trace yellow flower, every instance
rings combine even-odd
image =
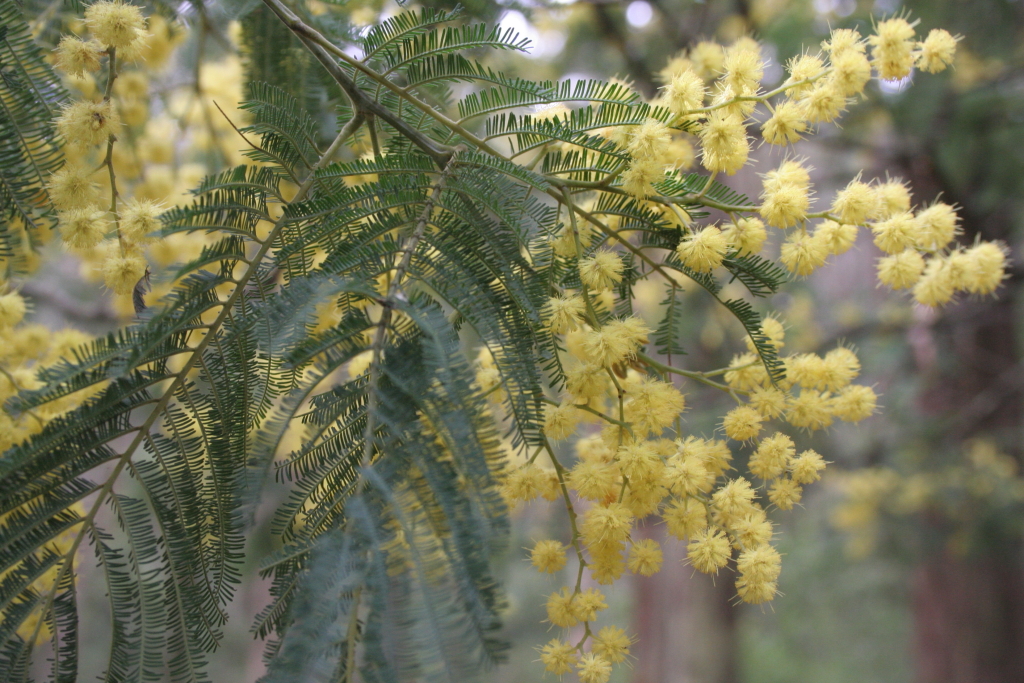
[[[788,100],[777,105],[772,116],[762,125],[762,135],[765,141],[770,144],[782,146],[799,141],[802,133],[807,132],[807,124],[804,118],[803,108],[796,102]]]
[[[958,39],[943,29],[932,29],[926,38],[920,45],[921,49],[917,59],[917,65],[923,70],[930,73],[936,73],[941,71],[952,64]]]
[[[825,264],[828,254],[828,250],[820,237],[801,231],[796,231],[788,237],[781,247],[780,259],[790,272],[800,276],[806,276]]]
[[[705,124],[698,132],[702,147],[702,163],[706,169],[713,172],[720,171],[731,175],[737,172],[746,163],[749,153],[749,145],[743,120],[738,114],[718,110],[710,113]]]
[[[865,419],[875,412],[877,404],[877,396],[872,388],[862,385],[851,385],[843,390],[831,400],[831,410],[834,415],[842,420],[849,422],[855,422]]]
[[[703,456],[696,454],[681,456],[674,456],[670,461],[664,475],[666,485],[679,496],[691,496],[701,493],[706,493],[710,491],[714,482],[714,476],[708,471]]]
[[[120,120],[116,109],[110,101],[101,102],[77,101],[64,108],[56,123],[59,131],[68,143],[80,146],[93,146],[106,142],[110,135],[115,135],[120,127]]]
[[[825,428],[831,425],[833,421],[831,410],[832,406],[824,393],[804,389],[799,396],[791,398],[786,415],[787,421],[795,427],[808,429],[812,431]]]
[[[607,683],[610,678],[612,669],[611,663],[599,656],[593,653],[587,653],[582,656],[577,665],[577,674],[581,683]]]
[[[704,81],[690,69],[686,69],[671,79],[663,88],[664,92],[663,99],[664,105],[677,116],[702,107],[705,97],[705,88]]]
[[[145,20],[139,7],[124,2],[103,0],[90,5],[85,12],[85,23],[94,37],[103,45],[120,49],[130,47],[145,31]]]
[[[861,51],[851,50],[832,56],[831,60],[833,71],[829,78],[829,82],[836,94],[843,97],[859,94],[863,91],[871,76],[871,66],[866,56]]]
[[[978,294],[991,294],[998,288],[1005,276],[1006,255],[1003,246],[993,242],[982,242],[965,251],[969,269],[965,284],[967,291]]]
[[[151,234],[160,228],[161,224],[159,217],[162,208],[156,203],[146,200],[140,201],[133,199],[126,203],[120,214],[120,227],[123,238],[127,241],[134,244],[144,244],[149,241]]]
[[[571,671],[578,658],[575,648],[569,643],[556,639],[552,639],[541,651],[541,656],[540,660],[544,665],[546,671],[560,676]]]
[[[821,477],[820,472],[826,467],[826,463],[818,453],[812,450],[806,450],[791,461],[791,476],[794,481],[799,484],[804,485],[818,481]]]
[[[589,362],[573,365],[566,370],[566,391],[578,402],[584,403],[589,399],[604,394],[608,385],[608,378],[601,366]]]
[[[837,29],[832,31],[829,40],[822,43],[822,47],[830,56],[834,60],[837,56],[851,52],[859,53],[863,53],[865,49],[861,35],[854,29]]]
[[[885,219],[895,214],[910,211],[911,195],[906,185],[898,179],[892,179],[875,187],[878,200],[876,218]]]
[[[762,218],[771,225],[781,228],[793,226],[805,220],[810,203],[807,188],[793,183],[780,183],[776,184],[766,184],[765,190],[762,194],[762,204],[759,210]]]
[[[622,281],[622,273],[624,266],[619,256],[614,252],[607,250],[599,250],[591,256],[580,261],[579,265],[581,281],[589,287],[596,289],[602,289],[609,288]]]
[[[824,71],[824,63],[817,55],[803,54],[791,59],[787,66],[790,76],[786,83],[796,83],[802,81],[806,81],[817,77]],[[792,97],[796,93],[804,92],[812,87],[812,83],[804,83],[804,84],[790,87],[788,91]]]
[[[650,539],[645,539],[633,544],[629,552],[628,566],[631,572],[644,576],[651,576],[660,570],[663,560],[663,553],[658,543]]]
[[[58,225],[63,242],[73,249],[87,249],[100,245],[109,227],[105,217],[106,213],[93,207],[87,207],[79,209],[72,209],[58,213]]]
[[[773,479],[782,475],[795,453],[795,445],[791,438],[784,434],[777,432],[772,436],[762,440],[749,462],[748,467],[751,473],[763,480]]]
[[[876,29],[876,35],[869,37],[868,41],[872,46],[872,64],[879,74],[880,78],[887,80],[900,79],[909,75],[914,62],[912,51],[914,46],[914,31],[913,26],[901,17],[895,17],[879,23]]]
[[[914,285],[920,278],[925,266],[925,259],[915,249],[907,249],[899,253],[883,257],[878,260],[877,268],[878,278],[880,282],[893,289],[905,289]]]
[[[821,243],[830,254],[837,255],[844,253],[850,249],[856,241],[858,233],[857,225],[840,223],[830,220],[826,220],[817,226],[812,236]]]
[[[564,567],[566,563],[566,557],[565,548],[560,542],[553,540],[543,540],[537,542],[531,552],[531,562],[540,572],[547,573],[553,573],[558,571]]]
[[[103,46],[95,40],[84,41],[74,36],[64,35],[55,51],[55,67],[67,74],[73,76],[81,76],[90,71],[97,71],[100,67],[100,57],[103,51]]]
[[[903,251],[908,248],[916,245],[918,241],[918,224],[911,212],[902,212],[890,216],[887,220],[880,221],[870,227],[875,236],[874,244],[887,254],[895,254]]]
[[[650,433],[660,433],[662,429],[668,427],[685,408],[685,398],[673,385],[648,377],[644,377],[632,384],[627,390],[628,398],[624,405],[624,417],[632,426],[635,431],[645,434]]]
[[[832,392],[838,391],[846,386],[859,375],[861,367],[860,362],[856,355],[851,349],[844,347],[838,347],[826,354],[821,365],[821,379],[820,386]]]
[[[27,307],[24,299],[17,292],[11,292],[6,294],[0,295],[0,329],[8,328],[12,328],[20,323],[27,311]]]
[[[560,334],[577,329],[583,318],[585,311],[585,301],[578,294],[565,297],[550,297],[549,302],[551,313],[550,326],[553,334]]]
[[[596,461],[579,460],[570,472],[566,484],[582,498],[603,502],[614,498],[618,493],[620,481],[620,472],[616,463],[608,463]]]
[[[723,234],[726,242],[734,247],[740,256],[751,254],[758,254],[767,238],[767,234],[764,224],[760,219],[753,217],[738,218],[727,226]]]
[[[664,152],[671,140],[670,129],[662,122],[653,118],[647,118],[643,123],[635,128],[630,135],[625,149],[633,159],[642,160],[662,160]]]
[[[654,183],[662,179],[664,175],[664,163],[656,159],[634,159],[621,176],[623,190],[636,198],[645,198],[655,193]]]
[[[951,299],[955,291],[954,281],[944,258],[935,257],[928,260],[923,274],[914,286],[913,291],[914,298],[917,302],[926,306],[935,307],[945,304]]]
[[[543,428],[544,435],[556,440],[561,440],[573,434],[581,418],[580,411],[571,403],[564,402],[557,406],[546,406],[545,417]]]
[[[708,574],[715,573],[722,567],[726,565],[731,554],[731,546],[729,540],[721,530],[712,527],[708,527],[694,536],[687,546],[687,556],[691,565],[700,572]]]
[[[144,277],[147,267],[145,259],[140,256],[130,253],[123,255],[114,255],[108,258],[103,266],[104,284],[116,294],[123,295],[131,293],[138,282]]]
[[[605,626],[593,638],[592,650],[594,654],[612,663],[619,663],[625,660],[629,655],[632,642],[630,638],[623,629],[615,626]]]
[[[528,465],[508,474],[502,488],[503,495],[510,503],[521,502],[527,502],[535,498],[539,495],[543,485],[544,473],[541,469],[532,465]]]
[[[753,407],[766,419],[776,418],[782,415],[785,409],[788,400],[785,393],[773,387],[757,387],[750,392],[749,399],[749,404]]]
[[[574,596],[566,586],[558,592],[552,593],[547,600],[546,606],[548,621],[555,626],[562,628],[567,628],[577,624],[578,620],[573,609]]]
[[[862,224],[876,212],[879,198],[874,188],[867,184],[855,179],[848,184],[844,189],[838,192],[832,206],[832,212],[838,215],[843,223],[856,224]]]
[[[924,249],[931,251],[937,251],[946,247],[955,237],[959,233],[958,222],[958,217],[953,207],[944,203],[938,202],[919,212],[916,216],[918,227],[918,238],[920,246]]]
[[[769,498],[780,510],[790,510],[797,503],[801,500],[802,492],[802,487],[791,479],[785,478],[781,478],[774,481],[769,490]]]
[[[781,570],[781,559],[777,551],[767,543],[744,551],[737,557],[737,566],[740,576],[736,583],[739,596],[747,603],[758,604],[771,600],[777,592],[777,580]]]
[[[726,50],[725,58],[722,65],[725,72],[722,81],[736,92],[755,92],[758,88],[764,72],[764,65],[756,47],[740,43]]]
[[[723,46],[711,41],[701,41],[690,50],[689,58],[696,73],[705,80],[709,80],[721,74],[725,56]]]
[[[701,502],[693,500],[679,500],[666,507],[662,515],[670,534],[681,540],[691,537],[707,527],[707,520],[706,509]]]
[[[691,233],[675,248],[679,257],[686,266],[699,273],[705,273],[710,272],[721,265],[728,251],[729,245],[728,240],[716,226],[708,226],[698,232]]]
[[[722,426],[727,436],[736,441],[746,441],[754,438],[760,433],[763,417],[754,409],[747,406],[739,406],[729,411],[723,419]]]
[[[596,620],[597,616],[597,612],[607,608],[607,604],[604,596],[599,590],[593,588],[589,588],[579,593],[573,598],[572,607],[575,617],[582,622],[587,622]]]
[[[847,100],[843,89],[839,88],[833,80],[823,79],[812,88],[801,101],[803,115],[810,123],[832,122],[840,115],[847,105]]]
[[[59,209],[79,209],[95,204],[98,199],[98,187],[89,180],[89,171],[78,166],[67,164],[51,176],[47,185],[51,202]]]
[[[588,547],[592,547],[604,544],[624,542],[629,536],[633,521],[633,515],[625,505],[614,502],[604,506],[594,506],[584,513],[580,531],[583,538]]]

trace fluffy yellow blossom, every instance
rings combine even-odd
[[[724,71],[723,82],[737,92],[756,92],[764,73],[764,64],[761,59],[757,45],[739,44],[729,48],[726,52],[722,67]]]
[[[579,460],[569,473],[566,484],[582,498],[603,502],[609,502],[617,496],[620,485],[620,472],[617,463],[585,460]]]
[[[159,229],[161,225],[159,218],[161,207],[152,201],[144,200],[140,201],[134,199],[127,201],[120,214],[120,227],[123,238],[127,241],[134,244],[143,244],[148,241],[152,233]]]
[[[842,254],[849,250],[856,241],[858,233],[857,225],[836,222],[831,220],[826,220],[817,226],[812,237],[824,246],[829,254],[837,255]]]
[[[787,421],[795,427],[808,429],[812,431],[825,428],[833,423],[832,404],[825,393],[804,389],[799,396],[791,397],[786,414]]]
[[[791,461],[791,478],[798,484],[805,485],[813,483],[821,479],[820,472],[826,467],[826,463],[820,454],[812,450],[805,450],[797,457]]]
[[[721,265],[729,249],[729,244],[727,239],[720,229],[715,226],[708,226],[697,232],[693,232],[681,241],[676,249],[678,256],[686,266],[699,273],[705,273],[710,272]]]
[[[760,432],[763,418],[759,412],[753,408],[746,406],[739,406],[729,411],[725,416],[722,423],[723,429],[728,437],[736,441],[745,441],[755,438]]]
[[[795,454],[795,445],[790,437],[782,433],[777,432],[770,437],[763,439],[749,461],[748,467],[751,473],[763,480],[773,479],[782,475]]]
[[[543,485],[544,473],[540,468],[530,465],[508,473],[502,488],[503,495],[510,503],[527,502],[537,497],[540,493]]]
[[[808,128],[807,123],[804,118],[804,109],[796,102],[788,100],[780,103],[776,106],[772,115],[762,126],[762,135],[765,141],[770,144],[783,146],[799,141]]]
[[[666,468],[664,475],[664,483],[676,494],[682,496],[691,496],[710,491],[714,483],[714,476],[707,468],[702,457],[694,455],[683,457],[673,458]]]
[[[737,559],[737,569],[740,575],[736,583],[737,590],[740,597],[746,602],[754,604],[760,604],[772,599],[777,592],[777,580],[781,571],[781,559],[777,551],[767,543],[741,552]]]
[[[875,34],[867,39],[872,46],[872,64],[882,79],[887,80],[900,79],[908,76],[914,63],[913,52],[915,35],[913,26],[902,17],[895,17],[878,23]]]
[[[589,588],[577,594],[572,602],[572,608],[577,619],[582,622],[594,621],[597,617],[597,612],[607,608],[605,597],[599,589]]]
[[[633,544],[630,550],[628,562],[628,566],[631,572],[644,576],[650,576],[660,571],[663,561],[663,554],[659,544],[655,540],[645,539]]]
[[[585,542],[589,547],[624,542],[628,537],[633,523],[633,515],[625,506],[620,503],[613,502],[605,506],[596,506],[591,508],[584,513],[580,531]]]
[[[715,573],[726,565],[731,554],[731,545],[725,534],[720,530],[712,527],[708,527],[694,536],[687,546],[687,556],[691,565],[700,572],[708,574]]]
[[[871,225],[871,230],[875,237],[874,244],[887,254],[895,254],[903,251],[908,248],[916,245],[918,241],[918,224],[911,212],[903,212],[892,215],[887,219]]]
[[[610,585],[622,576],[625,569],[625,562],[621,554],[622,544],[607,544],[590,548],[592,558],[589,566],[592,578],[601,585]]]
[[[17,292],[10,292],[0,296],[0,329],[8,328],[12,328],[20,323],[27,311],[27,307],[24,299]]]
[[[928,260],[923,274],[914,286],[913,293],[915,300],[919,303],[927,306],[936,307],[947,303],[952,297],[955,292],[955,285],[952,275],[945,259],[937,257]]]
[[[811,81],[821,75],[824,70],[824,63],[817,55],[803,54],[791,59],[787,65],[790,75],[785,84],[793,84],[805,81]],[[808,90],[812,87],[812,83],[802,83],[804,84],[791,86],[788,91],[792,95]]]
[[[801,231],[797,231],[788,236],[781,248],[780,260],[791,273],[801,276],[806,276],[825,264],[829,252],[822,240],[814,235]]]
[[[85,23],[94,37],[103,45],[120,49],[132,46],[141,36],[145,35],[145,20],[139,7],[124,2],[102,0],[91,5],[85,11]]]
[[[83,76],[86,72],[97,71],[100,67],[100,60],[103,50],[103,46],[95,40],[84,41],[74,36],[65,35],[61,39],[59,44],[55,51],[55,67],[67,74],[73,76]]]
[[[106,260],[103,266],[103,272],[104,282],[108,289],[119,295],[130,294],[136,285],[145,275],[147,267],[145,259],[140,256],[130,253],[123,255],[113,255]]]
[[[585,302],[581,296],[573,295],[565,297],[553,297],[549,299],[551,313],[550,326],[553,333],[560,334],[577,329],[582,322],[585,311]]]
[[[67,163],[63,168],[51,175],[47,185],[49,195],[55,207],[62,210],[79,209],[93,205],[98,201],[98,187],[88,179],[90,174],[87,169]]]
[[[767,234],[764,224],[760,219],[753,217],[747,218],[736,218],[734,222],[727,225],[723,235],[727,244],[731,244],[737,251],[740,256],[751,254],[759,254],[767,238]]]
[[[829,78],[829,83],[837,95],[845,97],[861,93],[871,78],[871,67],[866,55],[856,50],[849,50],[833,56],[831,60],[833,71]]]
[[[855,353],[849,348],[840,346],[828,352],[821,363],[821,373],[820,380],[814,388],[823,388],[834,393],[845,387],[860,374],[861,364]]]
[[[671,137],[670,129],[662,122],[653,118],[647,118],[642,124],[634,128],[629,137],[625,150],[635,159],[662,159],[664,152],[670,141]]]
[[[782,228],[793,226],[805,220],[810,201],[806,187],[787,183],[767,187],[762,195],[762,204],[759,210],[763,219],[771,225]]]
[[[625,660],[629,655],[632,641],[623,629],[615,626],[605,626],[593,637],[592,652],[602,658],[613,663],[619,663]]]
[[[878,278],[881,283],[894,289],[905,289],[913,286],[920,278],[925,266],[925,259],[915,249],[907,249],[899,253],[883,257],[878,260],[877,268]]]
[[[917,58],[917,65],[923,70],[930,73],[936,73],[941,71],[952,64],[956,49],[957,39],[947,31],[942,29],[932,29],[926,38],[920,45],[920,51]]]
[[[965,289],[972,293],[985,295],[993,293],[999,286],[1005,277],[1006,255],[1004,249],[999,244],[992,242],[981,242],[965,252],[969,270],[965,280]]]
[[[685,398],[673,385],[650,377],[643,377],[628,388],[627,392],[628,398],[624,405],[624,417],[632,426],[635,431],[643,433],[660,433],[662,429],[668,427],[685,408]]]
[[[579,402],[585,402],[589,399],[602,395],[606,390],[608,378],[601,366],[588,362],[572,365],[566,371],[566,389],[573,398]]]
[[[821,80],[807,93],[801,101],[802,114],[810,123],[832,122],[840,115],[847,105],[847,99],[843,90],[838,87],[833,80]]]
[[[100,245],[109,227],[106,218],[106,213],[93,207],[77,209],[72,209],[58,213],[58,225],[63,242],[73,249],[87,249]]]
[[[839,394],[831,399],[831,410],[834,415],[843,421],[852,422],[857,422],[866,418],[873,414],[877,405],[877,396],[872,388],[864,385],[852,385],[842,390]]]
[[[552,439],[561,440],[573,434],[581,418],[579,409],[571,403],[564,402],[556,406],[547,406],[543,428],[544,434]]]
[[[686,69],[671,79],[663,89],[663,104],[676,115],[682,115],[702,106],[705,98],[705,85],[703,80],[690,69]]]
[[[531,552],[531,562],[540,572],[547,573],[553,573],[562,569],[566,563],[566,558],[565,547],[560,542],[553,540],[543,540],[537,542],[534,546]]]
[[[940,201],[920,211],[916,216],[918,245],[924,249],[931,251],[937,251],[946,247],[956,236],[959,232],[958,223],[958,217],[953,207]]]
[[[876,187],[877,202],[876,209],[876,218],[885,219],[896,214],[910,211],[911,195],[905,183],[897,179],[891,179]]]
[[[607,250],[599,250],[591,256],[581,260],[579,264],[581,281],[589,287],[596,289],[608,289],[622,280],[622,273],[624,266],[617,253]]]
[[[781,510],[789,510],[802,499],[802,487],[791,479],[785,478],[775,479],[769,490],[769,500]]]
[[[595,653],[587,653],[582,656],[577,664],[577,675],[581,683],[607,683],[610,678],[612,670],[612,664]]]
[[[679,500],[666,507],[662,514],[662,518],[665,522],[669,533],[681,540],[692,537],[707,527],[707,520],[706,509],[701,502],[693,500]]]
[[[737,172],[747,161],[749,153],[749,145],[743,119],[737,114],[719,110],[710,113],[705,124],[699,132],[702,149],[702,164],[707,170],[724,172],[731,175]]]
[[[552,639],[541,651],[540,661],[544,664],[546,672],[561,676],[571,671],[577,660],[578,656],[574,646],[567,642],[556,639]]]
[[[65,107],[57,120],[57,128],[67,142],[79,146],[93,146],[106,142],[110,135],[116,135],[120,127],[120,119],[116,109],[111,101],[100,102],[78,101]]]
[[[842,222],[856,225],[864,223],[867,219],[875,214],[879,199],[876,189],[856,178],[848,184],[844,189],[838,192],[832,206],[832,212],[838,215]]]
[[[568,587],[564,587],[559,591],[551,594],[548,598],[546,604],[546,609],[549,622],[555,626],[561,628],[568,628],[577,624],[579,621],[573,608],[574,596]]]
[[[624,444],[618,451],[616,456],[621,472],[633,482],[642,481],[649,481],[660,477],[662,462],[652,447],[647,442],[637,441]]]
[[[706,80],[716,77],[721,74],[725,56],[723,46],[711,41],[701,41],[691,49],[688,56],[696,73]]]
[[[649,329],[644,326],[642,330],[636,323],[643,323],[636,318],[632,318],[621,321],[612,321],[600,329],[586,333],[583,345],[584,351],[588,358],[604,366],[611,366],[633,356],[646,339]],[[631,320],[637,322],[626,322]]]
[[[726,382],[730,387],[742,391],[748,391],[760,386],[768,380],[767,373],[758,356],[752,352],[734,356],[724,377]]]
[[[662,179],[664,175],[664,163],[658,159],[649,158],[645,159],[634,159],[622,174],[622,184],[623,190],[632,196],[639,198],[645,198],[655,193],[654,183]]]
[[[754,408],[766,419],[777,418],[783,414],[788,400],[785,393],[773,387],[757,387],[750,392],[749,399],[749,404]]]
[[[765,512],[759,507],[755,507],[743,517],[732,522],[731,529],[738,542],[736,547],[752,547],[770,542],[774,534],[774,529]]]

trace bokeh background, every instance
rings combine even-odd
[[[789,150],[811,164],[820,207],[862,169],[865,179],[899,177],[911,182],[919,206],[940,198],[959,207],[965,245],[979,237],[1008,244],[1014,263],[998,297],[932,311],[872,285],[876,248],[866,240],[772,302],[788,324],[787,350],[812,351],[844,341],[858,348],[866,380],[882,395],[880,414],[852,428],[836,427],[809,443],[833,463],[822,484],[808,490],[802,509],[781,519],[782,595],[767,608],[735,604],[731,580],[714,581],[682,564],[684,549],[653,525],[642,532],[665,542],[666,569],[654,577],[634,580],[610,596],[610,618],[638,635],[634,666],[615,672],[619,683],[954,683],[1019,683],[1024,680],[1024,482],[1020,470],[1024,432],[1021,286],[1024,222],[1024,0],[663,0],[496,3],[491,0],[465,0],[466,14],[516,28],[535,41],[531,55],[499,55],[493,65],[532,79],[619,77],[650,99],[661,84],[658,74],[670,58],[707,38],[727,43],[747,34],[762,41],[770,62],[765,85],[782,82],[784,61],[806,49],[813,52],[833,27],[855,27],[868,34],[873,20],[903,11],[920,20],[920,33],[937,26],[963,36],[953,70],[897,83],[874,83],[840,123]],[[155,8],[190,29],[176,34],[167,64],[147,85],[150,121],[145,135],[177,145],[169,163],[142,159],[137,184],[155,197],[172,200],[204,173],[238,162],[238,141],[208,105],[214,99],[229,109],[244,74],[274,82],[299,94],[315,111],[330,112],[331,102],[301,50],[272,54],[258,49],[261,35],[281,29],[259,10],[231,23],[253,0],[232,0]],[[534,647],[546,641],[542,596],[565,581],[533,572],[523,549],[537,539],[562,534],[564,510],[536,501],[519,514],[503,577],[509,594],[506,635],[512,644],[509,664],[492,672],[495,682],[534,681],[543,677]],[[56,256],[25,286],[36,323],[103,333],[126,319],[125,305],[107,300],[81,264]],[[251,566],[225,645],[214,657],[214,681],[252,681],[261,669],[260,646],[247,630],[266,593]],[[721,367],[742,348],[727,319],[694,292],[686,343],[695,367]],[[308,0],[344,26],[359,26],[401,10],[392,2],[356,0],[338,4]],[[688,426],[709,434],[722,399],[690,387]],[[784,153],[763,147],[755,151],[756,167],[726,181],[736,189],[756,196],[760,187],[756,172],[777,166]],[[53,3],[28,1],[30,11],[44,12]],[[258,535],[254,554],[269,541]]]

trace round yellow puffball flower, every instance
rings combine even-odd
[[[581,683],[607,683],[611,677],[612,667],[611,663],[598,655],[593,653],[587,653],[582,656],[577,664],[577,675]]]
[[[965,254],[968,267],[968,272],[965,278],[965,287],[967,291],[977,294],[992,294],[999,286],[1005,277],[1006,256],[1003,246],[993,242],[982,242],[967,250]]]
[[[55,51],[55,68],[71,76],[83,76],[86,72],[95,71],[100,68],[100,57],[103,51],[103,46],[95,40],[84,41],[74,36],[64,35]]]
[[[8,328],[12,328],[20,323],[27,311],[27,307],[24,299],[17,292],[10,292],[0,296],[0,329]]]
[[[914,286],[913,291],[914,298],[917,302],[926,306],[937,307],[949,302],[955,292],[955,283],[947,263],[943,258],[936,257],[928,260],[923,274]]]
[[[702,106],[706,95],[704,81],[689,68],[673,77],[663,89],[662,103],[675,115],[683,115]]]
[[[815,228],[814,236],[826,249],[829,254],[837,255],[842,254],[849,250],[856,241],[858,234],[858,228],[855,224],[841,223],[830,220],[825,220]]]
[[[955,237],[959,233],[958,222],[958,217],[953,207],[940,201],[918,212],[916,216],[918,227],[918,242],[922,248],[931,251],[937,251],[946,247]]]
[[[736,583],[737,590],[740,597],[746,602],[754,604],[760,604],[772,599],[777,592],[777,580],[781,570],[781,559],[778,552],[767,543],[741,552],[737,559],[737,569],[740,575]]]
[[[917,60],[917,65],[923,70],[930,73],[936,73],[941,71],[952,64],[958,39],[945,30],[941,29],[932,29],[926,38],[920,45],[920,50]]]
[[[722,79],[724,83],[738,93],[753,92],[757,90],[764,73],[764,64],[760,56],[756,43],[752,45],[742,44],[734,45],[727,50],[722,66],[725,73]]]
[[[62,210],[83,208],[95,204],[98,199],[98,187],[89,180],[89,171],[76,165],[66,164],[63,168],[51,175],[47,185],[49,196],[55,207]]]
[[[791,479],[785,478],[781,478],[774,481],[769,490],[769,500],[781,510],[789,510],[802,499],[802,487]]]
[[[585,300],[577,295],[553,297],[549,299],[549,304],[551,313],[550,324],[551,331],[555,334],[560,334],[577,329],[582,322],[585,312]]]
[[[708,527],[694,536],[687,546],[687,556],[691,565],[700,572],[708,574],[715,573],[726,565],[731,555],[731,545],[727,536],[720,530],[712,527]]]
[[[584,513],[580,531],[584,541],[588,547],[619,543],[623,542],[628,539],[633,523],[633,514],[626,506],[620,503],[614,502],[604,506],[594,506]]]
[[[821,75],[825,68],[822,60],[817,55],[803,54],[791,59],[787,66],[790,75],[785,84],[794,84],[815,79]],[[812,83],[808,82],[797,85],[792,85],[787,89],[791,95],[808,90],[812,87]]]
[[[657,541],[650,539],[643,539],[633,544],[630,550],[627,564],[631,572],[644,576],[651,576],[659,571],[663,562],[663,553]]]
[[[799,396],[791,398],[785,417],[788,422],[795,427],[807,429],[813,431],[830,426],[833,421],[832,406],[826,394],[820,392],[804,389]]]
[[[121,49],[130,47],[145,31],[145,20],[139,7],[119,1],[102,0],[91,5],[85,11],[85,22],[91,33],[97,40],[105,46]]]
[[[757,387],[751,391],[749,398],[749,404],[753,407],[766,419],[771,419],[779,417],[784,413],[787,403],[787,398],[785,393],[773,387]]]
[[[727,413],[723,419],[722,426],[727,436],[736,441],[745,441],[755,438],[760,432],[763,419],[758,411],[748,406],[738,406]]]
[[[807,187],[793,183],[781,182],[767,184],[762,195],[762,204],[759,210],[762,218],[769,224],[781,228],[785,228],[796,225],[805,220],[810,203]]]
[[[907,249],[899,253],[883,257],[878,260],[877,269],[878,278],[881,283],[893,289],[906,289],[913,286],[920,278],[925,266],[925,259],[915,249]]]
[[[919,226],[914,216],[909,212],[902,212],[892,215],[887,219],[876,223],[871,226],[871,231],[875,235],[874,244],[887,254],[895,254],[903,251],[918,244]]]
[[[73,249],[89,249],[100,244],[109,228],[105,212],[92,207],[77,209],[72,209],[58,213],[58,226],[63,242]]]
[[[127,253],[123,255],[115,255],[108,258],[103,265],[104,284],[116,294],[123,295],[131,293],[138,282],[145,276],[147,265],[144,258],[135,254]]]
[[[831,410],[833,415],[846,422],[858,422],[870,416],[875,412],[877,404],[877,396],[872,388],[864,385],[852,385],[842,390],[839,394],[831,399]]]
[[[848,184],[844,189],[838,192],[832,206],[832,212],[836,214],[843,223],[854,224],[863,224],[867,219],[875,214],[879,199],[876,190],[868,184],[855,179]]]
[[[646,198],[655,193],[654,183],[662,179],[664,175],[664,164],[661,160],[653,158],[634,159],[627,169],[622,173],[622,189],[635,198]]]
[[[718,110],[710,113],[706,122],[699,132],[699,136],[702,148],[702,165],[709,171],[719,171],[732,175],[745,165],[749,155],[749,145],[742,117],[738,114]]]
[[[829,79],[823,79],[814,86],[801,101],[802,113],[809,123],[826,123],[834,121],[842,112],[846,108],[847,100],[843,90],[837,86],[835,82]]]
[[[876,186],[877,202],[875,218],[885,219],[896,214],[910,211],[912,196],[906,184],[895,178]]]
[[[661,516],[666,524],[668,532],[680,540],[693,537],[707,527],[707,511],[703,504],[698,501],[679,500],[666,507]]]
[[[820,472],[826,467],[826,463],[820,454],[812,450],[805,450],[797,457],[792,460],[790,468],[791,472],[791,478],[798,484],[805,485],[813,483],[821,479]]]
[[[723,234],[727,242],[735,248],[740,256],[751,254],[759,254],[767,238],[767,234],[764,223],[756,217],[748,217],[746,218],[737,218],[727,226]]]
[[[632,640],[623,629],[616,626],[605,626],[593,637],[592,650],[598,656],[612,663],[619,663],[623,661],[629,656]]]
[[[528,502],[539,496],[544,486],[546,477],[544,471],[537,467],[530,465],[514,471],[508,474],[502,486],[503,495],[509,503]]]
[[[908,76],[914,63],[913,53],[915,32],[913,26],[902,17],[896,17],[880,22],[877,26],[875,35],[867,38],[872,47],[872,63],[882,80],[900,79]]]
[[[540,660],[544,665],[547,672],[560,676],[570,672],[578,659],[578,655],[575,648],[569,643],[558,639],[553,639],[541,649]]]
[[[576,625],[579,621],[573,608],[573,604],[575,597],[568,587],[564,587],[559,591],[551,594],[547,599],[546,606],[548,621],[555,626],[561,628],[568,628]]]
[[[650,160],[662,160],[666,149],[671,141],[671,132],[667,125],[655,118],[647,118],[642,124],[634,128],[629,136],[626,149],[629,155],[634,159],[645,161]]]
[[[780,259],[787,269],[792,273],[799,276],[806,276],[825,264],[829,253],[822,239],[815,234],[811,234],[801,231],[796,231],[788,237],[781,247]]]
[[[777,105],[772,116],[762,125],[762,137],[768,144],[783,146],[799,141],[808,128],[807,123],[804,118],[804,111],[799,103],[788,100]]]
[[[582,498],[601,502],[611,500],[617,495],[620,485],[620,472],[617,463],[579,460],[570,472],[566,484]]]
[[[772,436],[762,440],[749,462],[748,467],[752,474],[763,480],[773,479],[781,476],[789,464],[795,453],[795,445],[790,437],[782,433],[777,432]]]
[[[618,254],[609,250],[599,250],[591,256],[583,259],[579,263],[580,276],[583,283],[594,289],[605,289],[621,282],[624,265]]]
[[[566,558],[565,547],[560,542],[553,540],[541,540],[536,543],[531,552],[531,562],[538,571],[545,573],[553,573],[562,569],[566,563]]]
[[[834,60],[837,56],[851,52],[856,53],[864,53],[865,47],[862,38],[859,32],[854,29],[836,29],[831,32],[829,40],[822,42],[822,47],[830,56]]]
[[[78,101],[65,107],[56,122],[58,130],[68,143],[78,146],[93,146],[106,142],[110,135],[115,135],[120,128],[120,119],[116,109],[111,101],[100,102]]]
[[[676,249],[678,256],[687,267],[699,273],[707,273],[721,266],[730,246],[727,238],[717,226],[708,226],[701,230],[690,234],[680,242]]]
[[[871,67],[867,58],[862,52],[850,50],[833,56],[831,60],[833,70],[829,78],[829,82],[836,94],[845,97],[861,93],[871,78]]]
[[[144,244],[148,242],[151,234],[160,228],[161,224],[159,217],[161,210],[160,204],[146,200],[140,201],[133,199],[127,202],[121,211],[119,224],[123,238],[131,244]]]
[[[579,409],[571,403],[564,402],[557,406],[547,406],[543,428],[544,434],[554,440],[561,440],[573,434],[581,418]]]
[[[577,594],[573,598],[571,607],[577,620],[581,622],[588,622],[596,620],[598,612],[607,608],[607,604],[604,595],[599,589],[589,588]]]

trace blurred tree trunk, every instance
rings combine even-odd
[[[665,537],[664,527],[643,526],[644,537],[657,539],[662,545],[665,558],[662,571],[650,577],[635,577],[634,584],[633,632],[638,639],[634,651],[636,658],[633,674],[633,683],[732,683],[736,682],[735,632],[736,608],[728,601],[734,593],[732,583],[724,573],[715,579],[699,573],[683,563],[685,556],[685,544]]]

